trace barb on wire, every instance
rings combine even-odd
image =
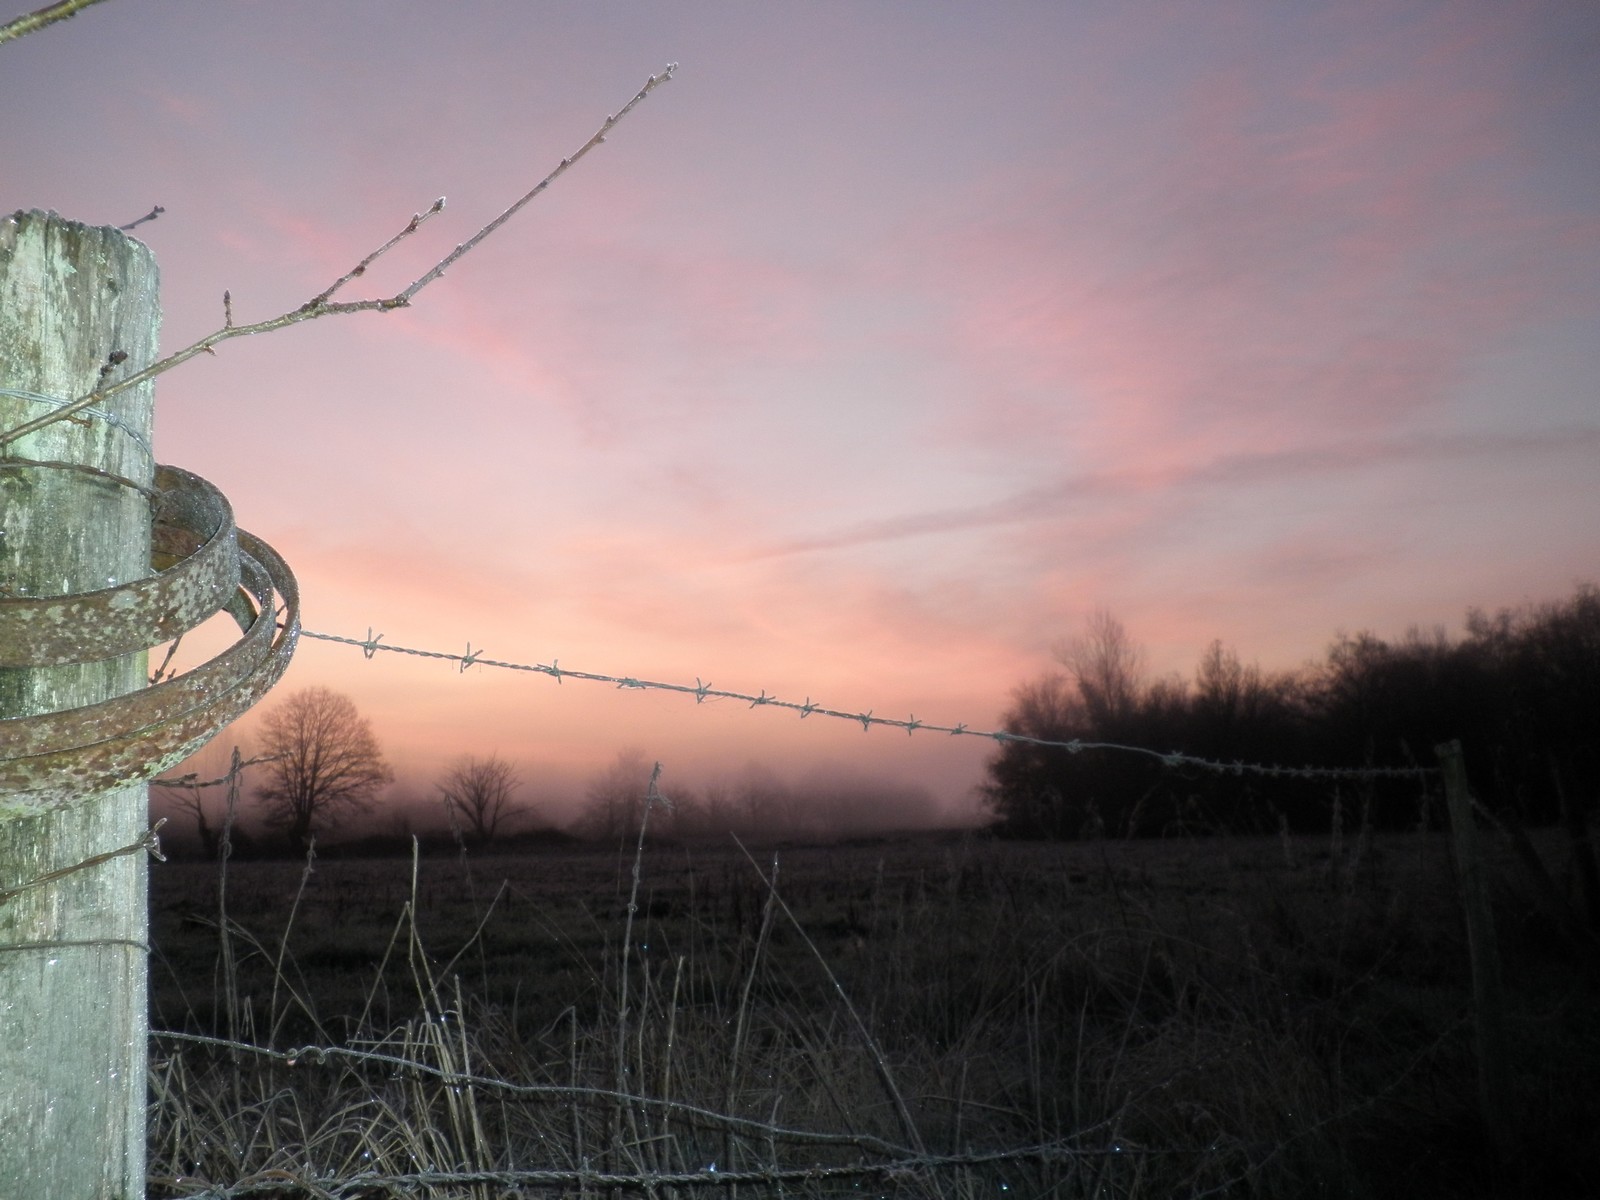
[[[367,640],[304,630],[300,637],[359,647],[369,660],[377,650],[456,663],[461,671],[469,665],[546,675],[560,681],[568,678],[615,685],[619,688],[655,690],[692,695],[698,704],[709,698],[743,701],[751,707],[773,707],[797,712],[803,718],[815,714],[860,723],[865,732],[876,726],[904,729],[909,735],[920,730],[1065,750],[1074,754],[1086,751],[1106,751],[1133,754],[1156,759],[1165,764],[1240,775],[1249,774],[1272,778],[1331,779],[1426,778],[1438,773],[1435,767],[1316,767],[1217,761],[1183,753],[1107,742],[1045,739],[1010,732],[975,729],[966,724],[940,725],[912,717],[901,719],[874,716],[872,710],[854,712],[824,707],[807,698],[803,704],[768,695],[763,688],[758,695],[711,687],[697,678],[694,685],[649,680],[558,667],[554,659],[551,664],[522,663],[485,658],[468,643],[467,656],[378,643],[369,629]]]
[[[607,117],[600,129],[518,200],[402,290],[388,297],[336,302],[331,298],[345,283],[364,274],[370,265],[445,207],[442,196],[423,212],[417,214],[395,235],[323,291],[299,307],[269,319],[247,324],[233,323],[231,297],[225,294],[224,325],[193,343],[112,383],[103,377],[96,389],[78,398],[60,402],[57,408],[0,434],[0,446],[102,402],[106,398],[166,372],[199,355],[215,353],[214,347],[230,338],[265,333],[324,316],[361,312],[386,312],[408,307],[414,296],[485,239],[605,139],[606,134],[654,89],[671,80],[678,64],[671,62],[661,74],[650,76],[639,92],[621,110]],[[10,26],[0,26],[0,41]]]
[[[150,780],[150,785],[171,788],[194,789],[227,785],[246,767],[277,761],[284,755],[270,755],[257,757],[242,761],[227,773],[217,778],[203,781],[197,779],[197,772],[191,772],[181,776],[169,777],[158,777]]]

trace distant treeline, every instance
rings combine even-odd
[[[647,797],[652,794],[652,763],[640,750],[628,749],[590,783],[584,808],[571,830],[583,839],[609,842],[637,837],[643,825],[653,837],[671,839],[737,836],[762,839],[831,840],[930,827],[938,823],[938,807],[931,794],[921,787],[819,769],[795,783],[752,761],[736,776],[695,788],[673,781],[663,784],[646,822]]]
[[[1112,615],[1100,613],[1086,635],[1058,651],[1062,669],[1018,687],[1003,721],[1007,732],[1049,740],[1110,742],[1228,762],[1326,767],[1432,767],[1436,744],[1461,741],[1475,793],[1491,810],[1526,824],[1585,823],[1600,784],[1600,589],[1585,583],[1564,601],[1468,617],[1464,637],[1414,630],[1395,643],[1365,633],[1335,638],[1323,662],[1292,672],[1265,674],[1216,641],[1203,656],[1193,680],[1143,678],[1141,653]],[[984,793],[998,832],[1017,837],[1156,836],[1173,832],[1270,832],[1286,821],[1292,830],[1328,830],[1333,819],[1391,829],[1438,823],[1442,815],[1437,778],[1349,780],[1283,778],[1169,765],[1152,758],[1106,750],[1078,751],[1007,742],[991,761]]]

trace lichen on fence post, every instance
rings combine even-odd
[[[19,1196],[140,1197],[144,1190],[146,1073],[146,855],[113,852],[143,841],[148,821],[147,788],[141,782],[43,809],[0,805],[0,1064],[0,1179]],[[147,246],[111,228],[90,228],[34,210],[0,218],[0,432],[32,419],[61,399],[76,399],[154,359],[159,328],[158,269]],[[149,496],[155,475],[150,443],[153,383],[126,389],[81,414],[0,446],[0,596],[42,596],[92,592],[151,573]],[[4,720],[89,705],[145,687],[147,656],[143,650],[80,664],[0,668],[0,749],[7,737]],[[84,870],[69,869],[105,855]]]

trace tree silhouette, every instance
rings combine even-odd
[[[491,842],[506,822],[530,812],[529,807],[512,802],[514,794],[522,783],[513,766],[494,754],[484,759],[469,757],[458,760],[436,786],[451,817],[452,828],[463,819],[477,840],[483,843]]]
[[[1171,833],[1273,828],[1280,814],[1298,826],[1315,817],[1305,786],[1175,768],[1152,757],[1086,745],[1077,749],[1034,742],[1103,743],[1161,751],[1181,751],[1217,761],[1304,762],[1306,751],[1298,684],[1292,675],[1267,677],[1218,641],[1210,644],[1197,667],[1193,685],[1176,676],[1147,681],[1143,676],[1144,653],[1114,616],[1102,609],[1091,616],[1085,635],[1064,644],[1055,655],[1064,668],[1018,686],[1002,719],[1003,729],[1023,740],[1005,742],[991,760],[982,794],[1001,834],[1022,837],[1146,836]]]
[[[348,697],[321,686],[298,691],[267,715],[263,725],[262,754],[275,760],[266,765],[267,783],[257,791],[268,825],[283,830],[294,852],[303,854],[313,833],[334,826],[350,814],[369,810],[373,793],[394,779],[369,725]]]
[[[618,839],[638,832],[644,815],[650,784],[652,764],[640,749],[630,748],[620,751],[610,766],[593,778],[588,788],[584,810],[575,827],[582,836],[604,840]]]
[[[981,789],[986,805],[996,814],[998,830],[1010,836],[1059,838],[1078,836],[1088,814],[1078,801],[1080,768],[1075,755],[1063,748],[1019,741],[1004,743],[988,764],[989,782]],[[1012,693],[1012,707],[1002,716],[1002,728],[1018,737],[1063,743],[1090,735],[1090,721],[1077,689],[1065,674],[1054,672],[1020,685]]]
[[[1434,746],[1451,739],[1463,743],[1476,794],[1500,821],[1563,825],[1571,847],[1584,921],[1600,929],[1600,862],[1591,835],[1600,771],[1600,587],[1584,582],[1568,599],[1495,613],[1469,612],[1465,638],[1415,627],[1393,642],[1368,631],[1335,636],[1323,661],[1293,672],[1265,674],[1218,640],[1207,646],[1190,685],[1175,677],[1147,682],[1142,676],[1143,654],[1113,615],[1094,613],[1085,634],[1056,650],[1059,670],[1017,687],[1001,724],[1020,739],[1113,744],[1189,754],[1218,763],[1410,770],[1432,764]],[[1264,831],[1283,819],[1295,830],[1326,829],[1329,817],[1358,811],[1338,789],[1316,778],[1178,769],[1150,757],[1010,741],[991,759],[982,793],[1001,833],[1025,837],[1074,837],[1097,831],[1130,836],[1201,830]],[[1354,786],[1362,816],[1376,828],[1410,828],[1434,818],[1430,796],[1415,777],[1367,777]]]
[[[1115,731],[1127,724],[1137,709],[1143,692],[1144,650],[1131,640],[1123,624],[1109,610],[1099,609],[1090,616],[1085,634],[1059,647],[1056,656],[1072,675],[1095,729],[1103,736],[1116,736]]]

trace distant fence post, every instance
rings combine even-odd
[[[147,1011],[146,829],[147,787],[140,785],[78,795],[62,807],[25,806],[13,792],[0,792],[0,1188],[6,1195],[84,1200],[124,1200],[144,1196]],[[154,360],[160,319],[157,266],[148,247],[111,228],[88,228],[36,210],[0,217],[0,433],[44,414],[55,400],[77,398]],[[151,574],[150,491],[155,474],[150,445],[153,384],[146,383],[0,447],[0,598],[94,592]],[[78,664],[0,668],[0,758],[18,750],[22,735],[5,730],[5,720],[89,705],[139,690],[147,683],[144,651]]]
[[[1480,1111],[1487,1132],[1504,1164],[1510,1161],[1515,1148],[1509,1066],[1504,1031],[1504,1007],[1500,961],[1461,744],[1454,740],[1434,747],[1441,765],[1468,936],[1474,1003],[1476,1044],[1478,1058]]]

